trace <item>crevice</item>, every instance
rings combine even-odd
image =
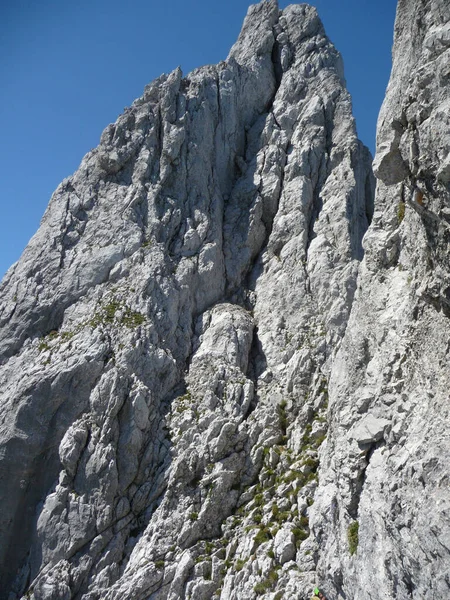
[[[262,373],[266,372],[267,366],[267,362],[258,333],[258,327],[255,325],[249,359],[248,367],[246,375],[254,384],[254,395],[244,416],[243,419],[246,420],[250,414],[254,411],[258,403],[259,398],[258,393],[258,380]]]
[[[281,62],[281,52],[282,48],[279,42],[275,39],[272,49],[271,58],[274,69],[275,80],[276,84],[276,91],[279,87],[280,86],[283,74],[283,70]]]
[[[308,237],[305,250],[305,260],[307,260],[309,248],[312,241],[316,236],[314,229],[316,221],[317,221],[323,208],[323,201],[321,197],[321,191],[330,173],[329,162],[329,158],[331,154],[332,139],[331,138],[331,131],[325,125],[325,135],[326,135],[324,152],[322,154],[317,176],[317,180],[313,188],[313,200],[308,225]],[[326,124],[328,120],[326,114],[326,110],[324,106],[322,106],[324,117],[324,123]],[[334,112],[330,119],[334,123]],[[309,150],[309,156],[312,150],[313,146]],[[307,163],[311,164],[309,159]],[[311,140],[311,144],[315,140]]]
[[[365,213],[368,225],[368,227],[371,225],[373,217],[374,211],[374,187],[372,183],[373,176],[370,170],[366,176],[365,185]]]
[[[366,465],[362,469],[353,485],[352,496],[352,500],[348,509],[349,516],[354,520],[357,520],[358,516],[360,500],[363,492],[367,477],[367,469],[374,452],[385,445],[384,439],[377,442],[369,444],[363,451],[365,454]]]

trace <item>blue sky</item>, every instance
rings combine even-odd
[[[38,0],[7,0],[0,5],[0,125],[1,131],[0,154],[0,278],[18,258],[36,229],[52,193],[61,180],[76,170],[84,154],[97,145],[102,130],[142,93],[144,86],[163,72],[168,72],[180,65],[185,73],[198,66],[223,60],[237,37],[249,4],[246,0],[209,0],[156,2],[152,0]],[[395,0],[311,0],[318,10],[329,36],[343,56],[348,87],[352,95],[359,136],[374,151],[376,121],[390,73]],[[280,0],[280,9],[292,2]]]

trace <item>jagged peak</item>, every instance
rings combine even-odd
[[[152,82],[137,101],[103,132],[99,147],[85,157],[79,170],[55,191],[41,227],[11,275],[0,309],[3,412],[2,468],[10,474],[0,516],[1,589],[36,600],[54,595],[84,599],[120,600],[131,595],[141,600],[155,594],[167,599],[211,597],[223,585],[222,597],[249,597],[269,584],[258,573],[267,558],[285,566],[271,587],[309,589],[309,575],[287,568],[294,558],[313,572],[317,547],[310,533],[308,510],[316,490],[319,449],[326,435],[327,375],[346,328],[356,286],[363,237],[372,212],[373,181],[369,154],[356,138],[350,100],[342,80],[339,55],[327,39],[315,9],[304,4],[282,10],[272,1],[251,6],[241,32],[226,61],[197,69],[184,77],[178,68]],[[293,481],[292,500],[299,508],[287,515],[286,491]],[[241,566],[239,579],[230,567],[234,559]],[[225,543],[229,558],[218,548]],[[242,519],[233,520],[242,506]]]

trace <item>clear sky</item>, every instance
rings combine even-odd
[[[97,145],[102,130],[142,93],[144,86],[163,72],[169,72],[179,65],[185,73],[198,66],[223,60],[237,37],[249,4],[248,0],[166,0],[162,2],[151,0],[6,0],[0,3],[0,204],[0,278],[18,258],[36,229],[52,193],[61,180],[76,170],[84,154]],[[318,9],[329,36],[343,56],[348,87],[352,95],[359,137],[374,151],[376,121],[389,77],[396,0],[310,0]],[[292,2],[280,0],[280,9]]]

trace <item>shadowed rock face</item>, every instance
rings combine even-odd
[[[329,433],[321,464],[320,484],[312,517],[314,535],[323,538],[318,573],[329,582],[331,597],[417,599],[449,596],[450,533],[448,360],[449,344],[450,264],[448,254],[450,215],[449,159],[450,153],[450,69],[450,7],[447,1],[400,1],[397,9],[392,74],[378,123],[377,152],[374,167],[378,179],[373,222],[364,240],[366,253],[360,269],[358,288],[343,344],[331,371]],[[354,556],[349,556],[348,529],[357,521],[359,542]]]
[[[199,68],[183,78],[179,69],[154,81],[102,136],[100,146],[85,156],[78,171],[56,189],[36,235],[1,284],[0,523],[1,598],[112,600],[241,598],[277,593],[276,598],[307,597],[316,581],[316,560],[327,561],[319,533],[309,534],[323,527],[313,507],[317,493],[319,460],[325,456],[324,482],[332,477],[327,441],[329,373],[347,325],[355,292],[363,237],[373,213],[373,179],[369,152],[357,139],[340,56],[326,36],[315,9],[303,3],[280,10],[274,0],[251,6],[238,40],[224,63]],[[372,434],[380,445],[391,423],[383,413],[364,423],[357,438],[365,445]],[[333,422],[332,444],[340,442],[338,424]],[[329,414],[335,419],[340,403],[335,399]],[[404,224],[418,218],[411,210]],[[328,498],[322,489],[320,507]]]

